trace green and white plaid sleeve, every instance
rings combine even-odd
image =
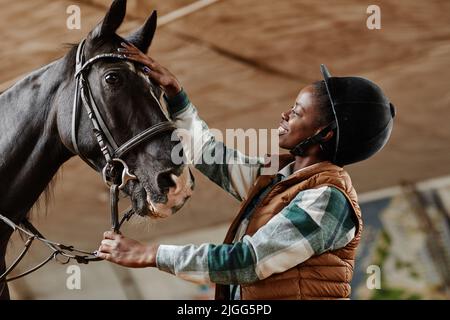
[[[199,283],[240,284],[252,283],[266,278],[275,273],[281,273],[301,263],[314,255],[341,248],[348,244],[354,237],[356,229],[350,204],[342,192],[333,187],[325,186],[319,188],[302,191],[278,214],[252,236],[245,236],[239,241],[232,244],[215,245],[211,244],[177,246],[161,245],[157,253],[157,265],[159,269],[173,274],[187,280]]]
[[[188,162],[192,164],[212,181],[239,200],[243,201],[247,196],[248,191],[260,173],[264,159],[257,157],[249,157],[236,150],[226,147],[223,142],[217,141],[205,122],[200,118],[196,109],[189,100],[185,92],[181,91],[178,95],[170,99],[166,99],[169,113],[177,128],[178,134],[181,138],[184,154]]]

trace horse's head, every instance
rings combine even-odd
[[[105,124],[119,147],[152,126],[167,121],[160,102],[161,92],[160,88],[149,80],[142,70],[142,66],[127,60],[101,58],[94,63],[82,74],[89,84],[91,95],[97,105]],[[130,180],[122,190],[131,197],[134,211],[142,216],[149,215],[153,217],[166,217],[180,209],[193,192],[193,178],[187,166],[174,163],[171,158],[172,150],[179,141],[172,141],[173,128],[159,133],[135,147],[121,157],[138,180]],[[125,16],[126,0],[116,0],[102,21],[88,34],[83,50],[84,60],[86,61],[100,54],[115,53],[124,41],[131,43],[142,51],[147,53],[156,29],[156,12],[153,12],[142,27],[125,39],[115,34]],[[99,170],[105,166],[106,162],[93,131],[93,126],[82,106],[76,136],[79,153],[90,159]],[[76,153],[67,128],[60,128],[62,138],[66,146]],[[67,126],[68,111],[72,117],[72,110],[66,109],[58,114],[58,118],[66,117],[61,123]]]

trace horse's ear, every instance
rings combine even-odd
[[[146,21],[139,29],[125,39],[138,48],[141,52],[147,53],[153,39],[156,30],[157,24],[157,12],[153,11],[150,17]]]
[[[120,27],[125,17],[127,0],[115,0],[111,5],[110,9],[106,14],[103,20],[90,32],[88,37],[91,39],[94,39],[115,34],[116,30]]]

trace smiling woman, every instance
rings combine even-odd
[[[322,111],[323,108],[317,98],[320,94],[318,92],[317,85],[313,84],[302,89],[296,99],[294,107],[287,112],[282,112],[282,121],[280,122],[279,133],[279,141],[280,147],[290,150],[297,146],[299,141],[303,141],[313,136],[327,127],[332,120],[330,119],[332,115],[331,110],[327,110],[325,114]],[[324,137],[322,142],[324,143],[330,140],[334,134],[330,130],[328,136]]]
[[[323,80],[301,90],[292,109],[282,114],[279,130],[279,145],[292,153],[283,157],[277,175],[263,176],[263,160],[249,158],[217,141],[173,75],[166,69],[134,47],[127,46],[124,55],[150,67],[149,76],[164,88],[178,93],[168,99],[169,113],[176,126],[191,133],[191,139],[181,139],[189,162],[212,181],[243,203],[222,244],[177,245],[144,244],[109,231],[105,233],[98,252],[100,258],[128,267],[154,267],[195,283],[216,283],[216,299],[347,299],[350,295],[354,261],[362,230],[362,219],[356,193],[349,175],[341,166],[366,159],[381,149],[386,143],[392,130],[394,109],[378,86],[369,80],[355,77],[331,77],[325,66],[321,66]],[[223,155],[224,162],[203,163],[203,159],[212,149]],[[200,144],[200,148],[189,149],[196,144],[187,140],[193,140]],[[325,153],[324,145],[331,144],[329,152]],[[203,140],[198,141],[198,130]]]
[[[296,99],[294,106],[287,112],[282,112],[282,120],[278,129],[279,135],[280,147],[290,150],[295,155],[305,154],[307,148],[314,136],[317,136],[317,145],[321,150],[322,160],[331,160],[333,149],[335,145],[335,136],[333,132],[334,127],[333,124],[334,118],[329,98],[326,89],[325,83],[322,79],[302,89]],[[298,141],[302,142],[300,145]]]

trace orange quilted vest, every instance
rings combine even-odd
[[[309,166],[298,171],[284,180],[276,184],[262,200],[252,214],[246,233],[252,235],[291,202],[300,191],[325,186],[332,186],[340,190],[348,200],[354,211],[354,216],[357,226],[354,239],[343,248],[314,256],[302,263],[282,273],[275,274],[265,279],[249,285],[241,285],[241,299],[245,300],[264,299],[345,299],[349,298],[351,290],[350,283],[352,278],[355,254],[359,243],[362,229],[361,212],[357,200],[356,192],[352,186],[351,179],[344,169],[326,161]],[[259,191],[270,183],[274,176],[267,175],[260,177],[256,180],[247,200],[243,202],[239,213],[228,230],[224,243],[232,243],[243,213],[251,200]],[[216,299],[229,299],[229,286],[216,285]]]

